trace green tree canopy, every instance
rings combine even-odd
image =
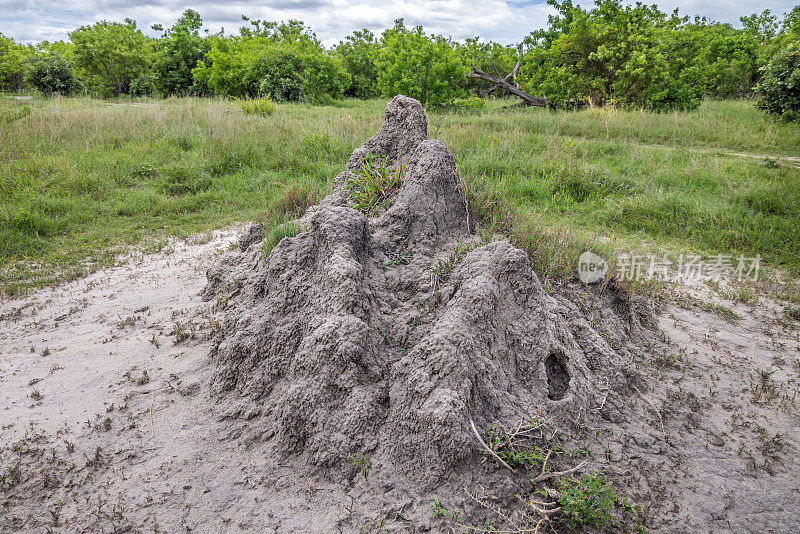
[[[0,33],[0,90],[9,91],[18,91],[22,88],[24,76],[23,62],[29,51],[23,46],[18,44],[11,39]]]
[[[268,95],[277,100],[293,101],[302,100],[320,102],[341,97],[344,89],[350,84],[350,77],[337,58],[326,52],[315,42],[302,33],[276,30],[263,31],[263,23],[259,22],[260,32],[249,31],[233,38],[215,37],[205,59],[192,71],[196,82],[207,85],[214,93],[238,97],[253,97],[259,95]]]
[[[83,26],[69,34],[74,46],[75,67],[89,78],[91,87],[103,94],[111,94],[115,96],[126,93],[131,82],[150,65],[151,48],[148,38],[137,28],[134,21],[127,19],[124,23],[103,21],[90,26]]]
[[[786,49],[778,52],[764,69],[764,76],[758,88],[760,93],[759,108],[790,121],[800,120],[800,44],[795,42],[788,45]]]
[[[345,95],[360,98],[375,98],[380,92],[377,81],[378,73],[376,62],[380,44],[372,32],[365,28],[361,30],[356,30],[336,47],[336,51],[341,59],[343,66],[351,76],[351,82],[345,91]]]
[[[198,12],[188,8],[174,25],[165,34],[157,43],[153,70],[155,74],[155,88],[161,93],[166,95],[175,94],[184,95],[190,93],[194,82],[192,71],[204,57],[207,50],[207,42],[200,33],[203,21]]]
[[[737,30],[727,24],[713,23],[699,17],[692,21],[675,13],[669,16],[654,7],[640,4],[626,6],[619,0],[598,0],[590,11],[568,2],[549,1],[559,11],[559,15],[550,17],[550,29],[531,34],[528,39],[522,76],[524,88],[535,94],[541,94],[558,103],[586,101],[597,104],[612,101],[620,104],[662,109],[696,107],[704,96],[736,96],[748,93],[757,80],[760,35],[770,34],[769,14],[750,23],[759,30]]]
[[[435,35],[426,35],[420,25],[410,30],[405,28],[402,19],[398,19],[393,28],[383,33],[381,41],[382,46],[378,55],[378,84],[384,96],[392,96],[402,94],[418,99],[425,104],[440,105],[460,94],[459,83],[463,81],[467,71],[449,41],[443,37]]]

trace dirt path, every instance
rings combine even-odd
[[[632,143],[633,146],[644,148],[659,150],[674,150],[679,148],[683,148],[691,152],[713,155],[718,155],[732,157],[739,157],[755,159],[760,159],[764,161],[782,162],[795,167],[800,167],[800,157],[792,156],[780,156],[765,154],[759,154],[731,151],[723,148],[715,149],[705,149],[692,147],[649,144]]]

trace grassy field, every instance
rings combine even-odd
[[[133,244],[157,250],[168,236],[185,236],[242,221],[266,219],[307,206],[322,196],[351,153],[381,125],[384,101],[346,101],[333,107],[281,103],[273,116],[243,115],[232,101],[181,98],[138,102],[64,99],[21,101],[3,98],[0,104],[0,289],[7,294],[78,275],[95,266],[104,265]],[[619,250],[656,248],[700,253],[761,254],[766,264],[800,274],[800,168],[779,157],[800,155],[800,126],[779,123],[763,115],[748,101],[708,102],[695,112],[655,113],[609,109],[558,112],[536,109],[489,110],[468,113],[429,111],[429,135],[448,144],[477,205],[503,219],[516,242],[530,251],[535,268],[543,275],[560,276],[573,270],[578,255],[587,247],[607,255]]]

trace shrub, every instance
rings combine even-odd
[[[43,53],[34,55],[26,60],[27,70],[25,79],[28,84],[45,95],[50,96],[56,93],[67,96],[77,93],[81,88],[81,84],[75,76],[70,64],[57,53]]]
[[[236,103],[240,109],[245,114],[254,114],[264,116],[268,116],[273,114],[276,108],[275,102],[270,97],[262,97],[264,98],[252,99],[248,98],[244,99],[237,99]]]
[[[302,97],[304,101],[315,103],[327,103],[342,97],[344,91],[350,84],[350,76],[337,59],[328,55],[318,54],[308,54],[303,58],[304,68],[301,78],[302,86]]]
[[[152,73],[142,73],[131,83],[129,93],[134,96],[141,96],[152,97],[155,93],[155,88],[156,76]]]
[[[356,30],[336,47],[336,53],[341,57],[343,66],[350,75],[350,83],[344,92],[348,96],[363,99],[376,98],[380,92],[377,82],[378,73],[376,63],[376,59],[379,49],[379,43],[372,32],[366,29]]]
[[[299,51],[290,45],[276,44],[270,43],[258,52],[247,74],[247,79],[251,79],[258,84],[258,93],[262,96],[269,96],[279,102],[300,100],[303,94],[303,85],[301,75],[304,63]]]
[[[763,70],[763,78],[758,87],[760,94],[760,99],[757,105],[761,109],[789,121],[800,120],[800,47],[796,42],[774,56],[768,65]]]
[[[22,87],[22,83],[24,79],[24,59],[27,54],[26,48],[0,33],[0,91],[19,91]]]

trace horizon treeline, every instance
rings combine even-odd
[[[172,26],[152,25],[159,37],[146,36],[131,18],[121,22],[102,21],[74,29],[67,40],[24,45],[0,34],[0,90],[16,92],[37,90],[45,94],[88,94],[99,97],[134,96],[218,96],[326,103],[344,97],[365,99],[404,93],[432,106],[446,105],[458,99],[465,105],[486,94],[488,83],[466,77],[473,67],[503,77],[522,62],[515,81],[523,91],[546,98],[558,106],[611,104],[656,109],[693,109],[705,98],[727,98],[753,95],[765,69],[775,57],[796,51],[800,29],[800,5],[779,17],[768,10],[740,18],[743,27],[664,12],[654,5],[625,5],[619,0],[598,0],[590,10],[573,5],[571,0],[548,0],[558,13],[549,17],[548,26],[523,38],[520,48],[472,38],[459,42],[449,37],[427,33],[422,26],[406,27],[402,18],[379,36],[367,29],[356,30],[330,49],[324,47],[311,28],[296,19],[285,22],[243,19],[249,23],[234,34],[204,30],[201,14],[188,8]]]

